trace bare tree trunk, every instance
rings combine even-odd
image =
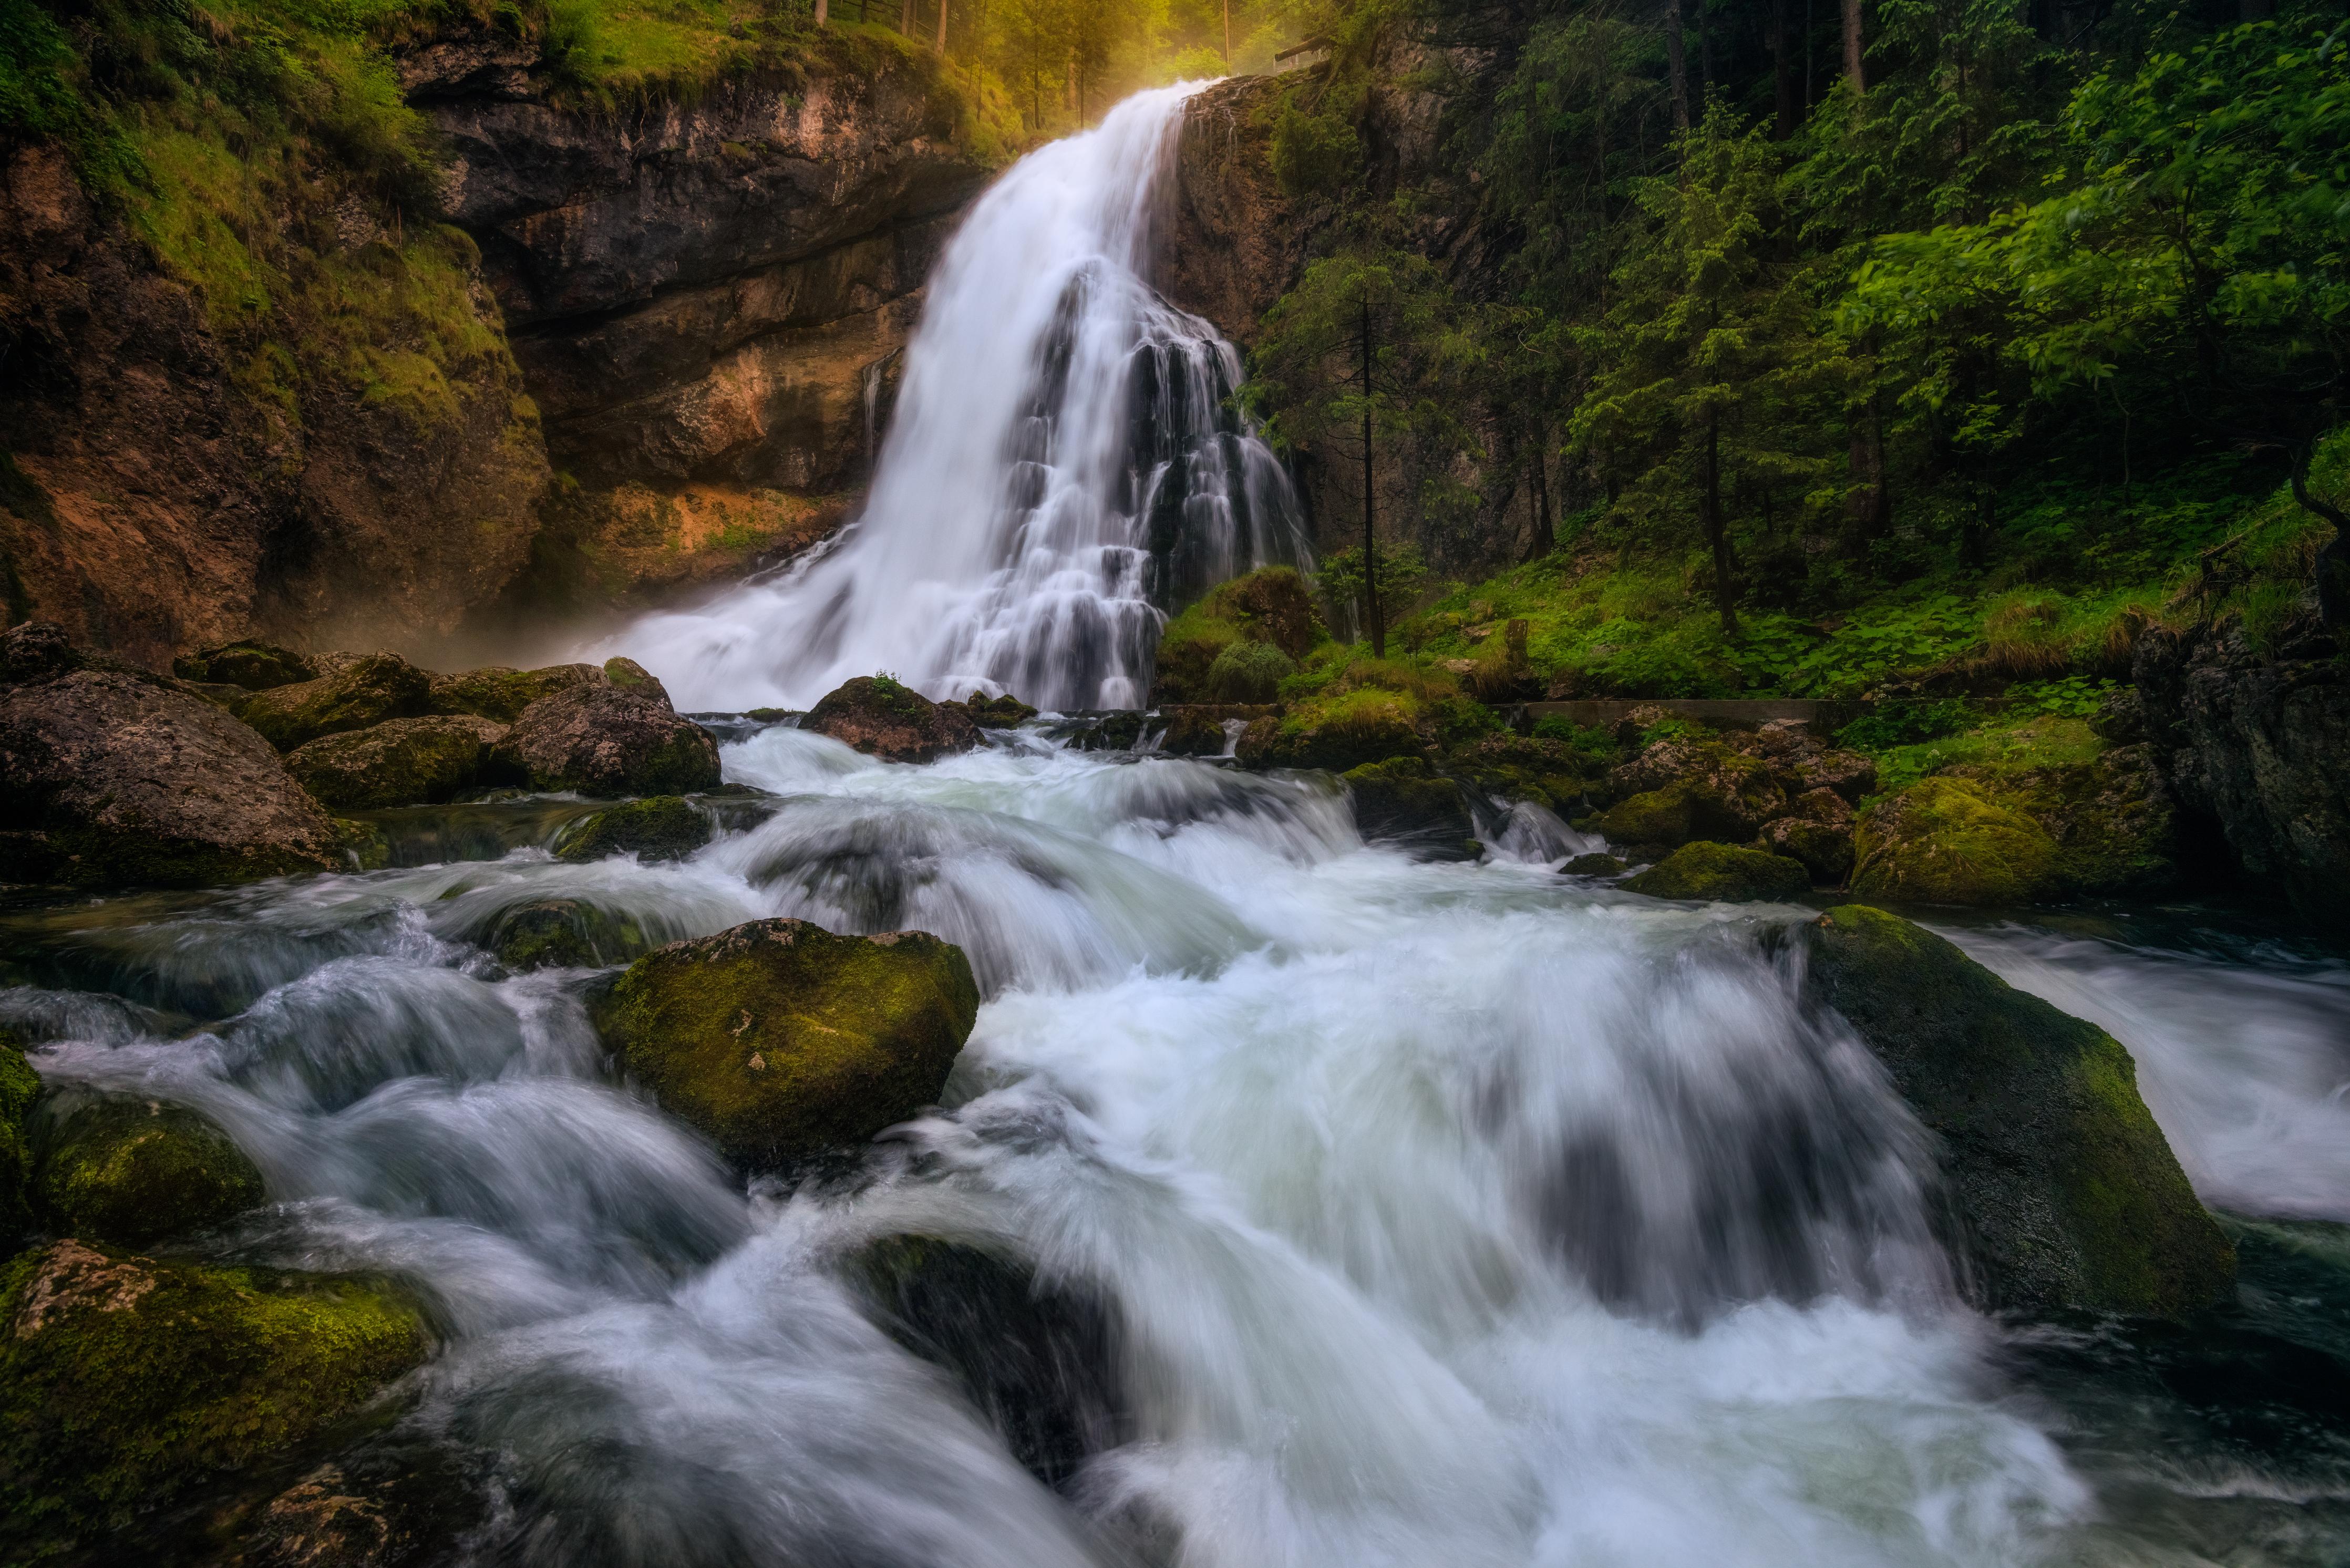
[[[1866,91],[1864,66],[1861,0],[1841,0],[1844,75],[1855,96],[1858,97]]]
[[[1367,297],[1361,306],[1360,328],[1361,382],[1364,400],[1362,438],[1363,449],[1364,558],[1365,598],[1369,634],[1375,658],[1384,658],[1384,622],[1376,576],[1377,566],[1373,489],[1373,412],[1370,400],[1372,366],[1369,310]]]
[[[1231,22],[1231,0],[1223,0],[1222,11],[1222,58],[1228,68],[1232,59]]]
[[[1546,430],[1537,433],[1531,472],[1533,526],[1528,548],[1523,558],[1530,561],[1545,557],[1556,550],[1556,543],[1550,496],[1547,487],[1547,433]]]
[[[1666,35],[1669,88],[1674,127],[1677,131],[1688,131],[1691,122],[1681,11],[1681,0],[1666,0]]]
[[[899,29],[904,36],[913,36],[915,23],[914,0],[901,0],[900,13]]]
[[[1710,408],[1707,414],[1702,502],[1703,522],[1713,558],[1715,597],[1723,633],[1735,636],[1737,629],[1731,560],[1720,493],[1719,437],[1719,412]]]
[[[947,50],[948,8],[948,0],[938,0],[936,43],[937,52],[943,56]]]
[[[1773,0],[1769,15],[1769,47],[1773,64],[1774,93],[1774,140],[1786,140],[1794,134],[1798,119],[1794,64],[1788,38],[1788,0]]]
[[[828,0],[815,0],[814,25],[820,28],[827,26],[828,17]]]
[[[1713,41],[1710,20],[1710,5],[1707,0],[1697,0],[1700,75],[1700,92],[1701,99],[1708,97],[1716,79]]]

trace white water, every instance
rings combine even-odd
[[[659,672],[682,709],[805,708],[846,679],[886,670],[936,698],[1008,690],[1035,705],[1060,711],[1139,706],[1165,607],[1240,571],[1303,555],[1295,500],[1278,462],[1226,403],[1241,375],[1237,353],[1204,321],[1170,306],[1144,284],[1157,179],[1172,151],[1187,87],[1142,93],[1117,107],[1099,126],[1027,156],[975,202],[932,275],[863,519],[826,550],[693,611],[650,617],[595,653],[627,653]]]

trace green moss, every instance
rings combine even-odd
[[[920,931],[866,938],[838,936],[800,920],[754,921],[714,937],[670,945],[638,961],[597,1006],[597,1025],[632,1077],[649,1086],[663,1107],[710,1135],[725,1157],[749,1168],[766,1167],[862,1141],[935,1101],[977,1013],[977,990],[962,950]]]
[[[172,668],[174,675],[196,682],[230,684],[250,691],[260,691],[315,679],[318,671],[306,657],[291,649],[255,641],[237,641],[175,659]]]
[[[1938,777],[1921,781],[1890,800],[1879,802],[1862,814],[1856,831],[1853,891],[1866,897],[1914,902],[1993,906],[2027,904],[2056,888],[2057,845],[2033,818],[1996,802],[1975,781]]]
[[[714,829],[708,815],[681,796],[662,796],[627,803],[600,810],[567,828],[555,846],[557,858],[578,864],[624,853],[633,853],[647,862],[681,860],[709,842]]]
[[[1216,703],[1246,704],[1272,702],[1278,698],[1282,680],[1298,670],[1295,661],[1270,644],[1242,640],[1226,646],[1209,668],[1204,683],[1208,701]]]
[[[432,679],[429,686],[432,711],[446,714],[471,714],[511,724],[525,709],[538,699],[594,680],[596,667],[575,663],[525,670],[494,665]]]
[[[0,1321],[15,1325],[0,1342],[0,1554],[17,1561],[123,1545],[137,1527],[202,1489],[244,1473],[320,1433],[424,1356],[428,1339],[416,1312],[379,1285],[359,1281],[158,1262],[66,1241],[21,1256],[0,1272]]]
[[[1153,703],[1265,701],[1274,697],[1263,678],[1274,666],[1262,655],[1247,651],[1254,646],[1274,650],[1292,665],[1328,640],[1306,584],[1293,568],[1264,567],[1218,586],[1170,621],[1162,632],[1155,661]],[[1228,655],[1242,662],[1227,667],[1226,680],[1247,679],[1252,695],[1218,696],[1213,671]]]
[[[431,677],[394,654],[369,654],[330,675],[255,693],[236,709],[239,717],[283,752],[290,752],[321,737],[366,728],[390,719],[423,714],[431,705]]]
[[[1336,773],[1393,757],[1420,755],[1428,743],[1419,728],[1424,706],[1414,694],[1365,687],[1295,701],[1259,747],[1244,743],[1241,755],[1249,763],[1328,769]]]
[[[600,968],[629,961],[644,953],[652,944],[637,920],[583,899],[548,898],[518,905],[502,913],[484,944],[509,970],[526,971],[546,968]]]
[[[1694,805],[1690,785],[1678,782],[1661,789],[1638,793],[1619,802],[1590,820],[1586,826],[1614,844],[1635,846],[1675,846],[1687,843],[1693,831]]]
[[[37,1074],[26,1061],[22,1039],[13,1031],[0,1025],[0,1258],[11,1254],[33,1228],[34,1162],[26,1116],[42,1086]]]
[[[363,729],[324,735],[295,749],[285,758],[287,770],[318,803],[332,811],[372,810],[405,805],[445,803],[479,782],[495,726],[469,715],[390,719]]]
[[[348,869],[363,872],[381,869],[390,862],[390,843],[378,824],[338,816],[329,818],[329,827],[334,835],[337,852],[342,856]]]
[[[1810,873],[1800,861],[1754,849],[1706,841],[1685,844],[1661,862],[1621,884],[1627,890],[1661,898],[1732,902],[1783,899],[1799,896],[1811,888]]]
[[[1848,1019],[1884,1063],[1905,1098],[1946,1149],[1946,1175],[1967,1220],[1986,1294],[1994,1303],[2177,1316],[2228,1297],[2233,1285],[2233,1248],[2196,1198],[2137,1092],[2128,1053],[2104,1031],[2012,988],[1940,938],[1882,911],[1851,905],[1832,910],[1813,928],[1810,967],[1824,1000]]]
[[[153,1102],[109,1097],[47,1111],[37,1141],[40,1152],[37,1190],[41,1210],[53,1233],[137,1248],[162,1239],[213,1226],[260,1204],[264,1197],[261,1173],[222,1131],[192,1109]]]
[[[606,660],[601,668],[605,679],[612,685],[619,689],[657,694],[665,701],[669,701],[667,691],[660,680],[634,660],[620,657],[615,657]]]

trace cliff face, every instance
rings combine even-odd
[[[400,88],[438,129],[445,223],[408,221],[313,152],[275,163],[182,137],[209,185],[159,162],[155,189],[129,212],[103,210],[85,193],[60,149],[36,142],[0,156],[0,579],[10,618],[59,620],[84,642],[159,668],[176,651],[250,634],[300,645],[431,649],[450,636],[496,643],[522,605],[564,611],[639,604],[805,545],[837,524],[868,466],[868,421],[882,419],[928,265],[987,166],[956,140],[957,102],[918,51],[814,40],[799,63],[713,80],[690,98],[606,111],[562,107],[539,45],[473,28],[393,51]]]

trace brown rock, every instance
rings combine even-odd
[[[889,762],[927,763],[943,755],[969,750],[980,742],[978,728],[961,706],[937,704],[889,677],[858,677],[826,696],[807,713],[801,727],[841,741],[860,752]]]
[[[492,766],[503,776],[541,791],[572,791],[593,795],[677,794],[715,787],[721,773],[716,743],[709,732],[676,714],[664,697],[606,685],[579,685],[532,702],[493,750]]]
[[[368,810],[403,805],[447,802],[481,781],[491,749],[505,733],[508,726],[473,715],[442,715],[387,721],[366,729],[321,737],[295,750],[286,758],[286,767],[317,801],[336,811]]]

